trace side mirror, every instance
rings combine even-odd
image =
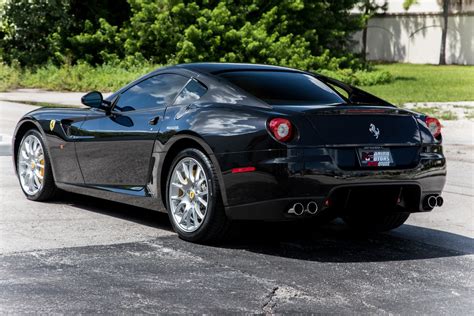
[[[89,107],[101,109],[104,109],[103,102],[103,97],[101,93],[97,91],[92,91],[83,96],[81,99],[82,104],[83,104]]]

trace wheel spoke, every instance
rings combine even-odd
[[[186,179],[186,180],[190,178],[189,170],[185,163],[183,161],[182,165],[182,169],[185,175]]]
[[[186,228],[189,228],[189,223],[190,211],[189,213],[190,207],[186,206],[186,207],[183,212],[182,218],[180,223],[186,226]]]
[[[196,213],[200,220],[203,220],[205,214],[202,213],[200,208],[198,207],[194,208],[196,209]]]
[[[184,185],[186,185],[187,184],[187,180],[183,178],[181,172],[177,171],[176,170],[176,175],[179,181],[180,182]]]
[[[30,140],[26,143],[26,147],[25,147],[28,153],[28,156],[32,156],[33,152],[32,151],[31,144],[31,140]]]
[[[43,179],[43,176],[42,176],[40,171],[39,170],[35,170],[35,176],[39,178],[39,179]]]
[[[39,177],[37,175],[33,175],[34,186],[35,185],[37,186],[35,187],[40,187],[41,183]]]
[[[187,205],[186,204],[186,203],[182,201],[180,201],[176,207],[176,213],[181,210],[182,207]]]
[[[202,197],[208,194],[207,188],[205,191],[196,191],[196,193],[198,197]]]
[[[30,192],[33,192],[34,190],[34,183],[33,176],[34,175],[30,174],[28,176],[28,187]]]
[[[203,198],[199,197],[198,196],[198,201],[205,207],[207,207],[207,200],[206,202]]]
[[[33,141],[32,147],[32,151],[35,156],[37,155],[37,152],[39,147],[39,143],[35,138]]]
[[[21,151],[21,157],[24,159],[28,159],[29,157],[29,156],[25,148],[24,147]]]
[[[183,185],[181,184],[172,182],[171,185],[172,185],[180,189],[184,188],[183,187]]]
[[[188,168],[189,176],[191,183],[194,183],[195,179],[194,174],[194,166],[195,164],[192,160],[190,161],[189,162]]]
[[[198,225],[197,215],[196,208],[194,207],[192,207],[192,211],[193,225],[196,226]]]
[[[196,172],[194,179],[195,182],[199,181],[201,174],[201,168],[202,167],[198,166],[197,165]]]

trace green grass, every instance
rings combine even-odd
[[[34,69],[21,69],[18,67],[9,67],[0,63],[0,78],[2,82],[0,85],[0,91],[8,90],[20,87],[31,88],[38,88],[47,90],[66,91],[83,91],[98,90],[104,92],[111,92],[147,73],[162,66],[148,63],[138,64],[123,66],[122,64],[114,65],[103,65],[94,67],[84,63],[80,63],[72,66],[68,65],[56,66],[51,64],[42,66]],[[370,85],[390,82],[393,79],[389,72],[379,70],[377,71],[354,71],[350,69],[345,69],[337,71],[320,70],[322,73],[327,75],[352,84],[361,84]]]
[[[387,84],[368,86],[361,86],[361,88],[395,104],[401,104],[411,102],[434,102],[457,101],[474,101],[474,66],[456,66],[452,65],[446,66],[425,65],[403,64],[382,64],[374,66],[376,69],[390,72],[394,79],[391,83]]]
[[[147,64],[142,66],[136,66],[127,68],[109,65],[105,65],[94,67],[87,64],[79,64],[74,66],[64,65],[60,67],[52,65],[47,65],[33,71],[29,70],[24,70],[21,76],[20,86],[31,88],[39,88],[48,90],[67,91],[86,91],[97,90],[103,92],[112,92],[156,68],[160,66]]]
[[[10,67],[0,62],[0,91],[5,91],[20,88],[36,88],[48,90],[63,91],[78,91],[82,92],[86,91],[97,90],[103,92],[109,92],[116,91],[118,88],[161,66],[157,65],[146,64],[138,66],[123,67],[110,65],[105,65],[94,67],[87,64],[80,64],[72,66],[68,65],[59,66],[49,65],[42,66],[36,69],[21,69],[18,67]]]
[[[16,100],[13,102],[24,104],[31,105],[48,108],[76,108],[80,106],[74,105],[56,104],[44,102],[26,101],[20,101]]]
[[[355,84],[359,83],[362,88],[380,97],[398,105],[409,102],[417,102],[474,101],[474,66],[444,66],[401,64],[381,64],[375,66],[375,72],[353,72],[348,70],[337,72],[320,71],[326,74]],[[20,87],[62,91],[85,91],[98,90],[104,92],[114,91],[127,83],[160,66],[149,64],[125,67],[113,65],[104,65],[95,67],[85,64],[56,66],[52,65],[43,66],[33,70],[7,66],[0,63],[0,91],[18,88]],[[376,82],[387,82],[382,84]]]
[[[444,120],[456,120],[458,119],[458,115],[454,112],[450,110],[445,110],[438,107],[413,107],[415,108],[411,108],[411,110],[421,113]]]
[[[4,91],[9,89],[13,89],[19,87],[20,77],[20,70],[16,67],[10,67],[5,65],[0,62],[0,91]]]

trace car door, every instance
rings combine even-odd
[[[81,127],[81,137],[77,140],[76,147],[77,156],[84,178],[85,184],[99,186],[142,187],[147,183],[153,146],[167,105],[172,104],[176,96],[189,79],[182,75],[167,73],[150,77],[121,92],[116,103],[110,113],[100,110],[93,109]]]

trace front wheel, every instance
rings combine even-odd
[[[400,213],[376,214],[359,214],[343,217],[344,222],[351,228],[355,230],[361,231],[374,232],[383,232],[391,230],[397,228],[403,224],[409,217],[409,213],[402,212]]]
[[[57,189],[54,180],[51,167],[50,159],[41,134],[37,130],[33,129],[25,133],[19,146],[17,153],[17,172],[22,190],[28,199],[36,201],[45,201],[51,199],[54,195]]]
[[[182,239],[194,242],[217,242],[223,239],[229,227],[229,221],[225,214],[220,193],[216,171],[211,161],[204,153],[197,149],[191,148],[182,151],[176,156],[172,164],[167,180],[167,190],[166,190],[168,214],[171,222],[174,229]]]

